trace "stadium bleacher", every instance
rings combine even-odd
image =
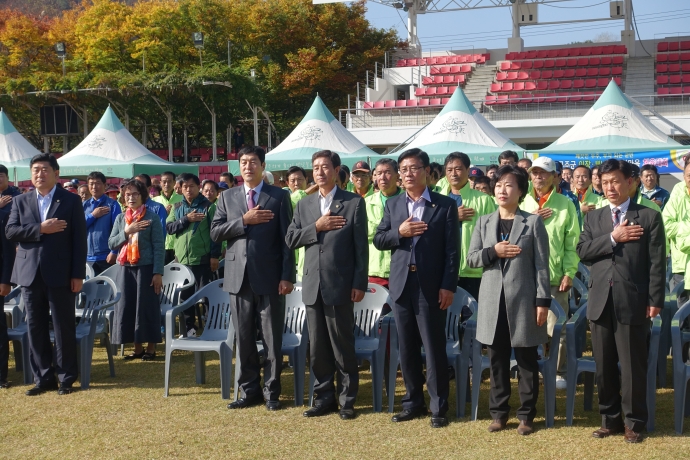
[[[668,97],[690,94],[690,41],[665,41],[657,43],[657,49],[655,71],[655,75],[656,91],[659,96]]]

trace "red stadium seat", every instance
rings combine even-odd
[[[597,57],[591,57],[589,60],[589,65],[592,66],[599,66],[601,61],[601,58]]]
[[[394,108],[395,106],[396,101],[394,100],[388,100],[386,101],[385,102],[385,108]]]
[[[498,72],[496,76],[496,81],[500,82],[503,81],[507,80],[507,72]]]
[[[559,79],[564,77],[565,71],[561,69],[559,69],[553,71],[553,78],[555,78]]]
[[[416,66],[417,64],[417,59],[408,59],[406,65],[409,66]]]
[[[624,61],[624,58],[621,56],[616,56],[612,57],[612,64],[615,65],[622,65]]]
[[[459,63],[466,63],[470,62],[470,57],[467,55],[461,55],[457,61]]]
[[[566,69],[564,72],[564,78],[571,78],[571,79],[575,77],[575,69]]]
[[[439,75],[434,77],[434,84],[440,85],[438,84],[443,84],[444,80],[445,77]]]
[[[511,60],[516,58],[517,53],[513,52],[508,52],[510,53],[506,53],[505,58],[507,60]]]
[[[465,82],[465,76],[463,75],[456,75],[455,78],[455,83],[464,84]]]
[[[450,86],[448,90],[448,94],[452,95],[456,91],[458,87],[456,86]]]
[[[624,45],[615,45],[613,54],[627,54],[627,47]]]
[[[502,91],[502,84],[500,83],[492,83],[490,86],[490,90],[488,90],[492,93],[494,93]]]
[[[680,56],[680,61],[686,62],[690,61],[690,53],[686,53],[681,53]]]
[[[662,95],[668,95],[669,93],[669,88],[659,88],[657,92],[657,94]]]
[[[571,57],[577,57],[581,55],[581,49],[579,48],[571,48],[569,51],[568,55]]]
[[[585,68],[577,68],[579,69],[575,69],[575,76],[581,78],[586,77],[587,75],[587,69]]]
[[[623,68],[621,67],[613,67],[611,71],[611,74],[615,76],[622,75],[623,71]]]
[[[502,86],[502,91],[504,92],[508,92],[513,91],[513,83],[503,83]]]
[[[690,41],[682,41],[680,44],[680,49],[683,51],[690,51]]]
[[[507,104],[508,102],[508,95],[498,95],[497,98],[497,104],[501,105],[503,104]]]
[[[547,50],[547,58],[549,58],[553,59],[558,57],[558,50]]]
[[[442,68],[438,67],[431,67],[430,70],[430,74],[433,75],[439,75],[441,73],[440,70]]]
[[[668,50],[671,51],[679,51],[680,47],[680,42],[669,42],[668,46]]]
[[[664,52],[668,51],[668,43],[666,42],[659,42],[657,46],[657,51],[660,52]]]
[[[220,166],[213,166],[213,173],[216,174],[221,174],[223,172],[223,168]]]
[[[521,69],[526,70],[532,69],[533,65],[533,62],[531,61],[522,61],[521,64]]]
[[[690,94],[690,86],[684,86],[683,89],[683,94]]]
[[[596,46],[591,48],[591,55],[599,55],[603,54],[603,47],[601,46]]]
[[[552,80],[548,82],[549,84],[548,90],[556,90],[560,88],[560,81],[556,80]]]
[[[666,64],[657,64],[656,68],[656,72],[659,73],[666,73],[668,70],[668,65]]]
[[[527,81],[529,82],[525,82],[525,90],[528,91],[533,91],[537,89],[536,83]]]
[[[525,80],[529,79],[529,74],[528,72],[520,71],[522,72],[518,72],[518,80]]]
[[[563,103],[568,102],[570,94],[566,92],[567,93],[559,93],[556,102]]]
[[[609,81],[609,79],[607,78],[599,78],[597,81],[597,86],[600,87],[605,87],[608,85]]]
[[[550,59],[544,61],[544,68],[554,68],[555,66],[555,61]]]
[[[548,55],[547,50],[537,50],[537,58],[540,59],[544,59],[548,57]]]
[[[585,87],[588,88],[595,88],[597,84],[597,83],[596,79],[586,79],[585,82]]]
[[[426,89],[425,95],[428,96],[432,96],[437,94],[438,87],[430,87]]]
[[[618,84],[619,88],[622,84],[622,78],[618,77],[614,77],[613,79],[615,82],[617,86]]]
[[[600,68],[599,71],[599,76],[603,77],[607,77],[611,75],[611,68]]]
[[[615,48],[613,45],[606,45],[608,46],[604,46],[602,50],[602,54],[607,55],[614,54]]]
[[[539,69],[544,68],[544,61],[534,61],[533,64],[533,68],[535,69]]]
[[[430,98],[429,104],[430,106],[434,106],[441,105],[441,99],[439,98],[432,98],[431,100]]]
[[[523,91],[525,90],[525,86],[524,82],[515,82],[513,86],[513,91]]]
[[[670,64],[668,67],[669,74],[670,73],[679,73],[681,70],[681,64]]]
[[[526,58],[529,59],[536,59],[538,56],[538,51],[534,50],[530,51],[528,51],[527,54]]]
[[[584,57],[578,59],[578,66],[580,67],[584,67],[588,66],[589,62],[589,59]]]
[[[543,79],[549,79],[553,78],[553,71],[549,70],[544,70],[543,72],[542,70],[541,77]]]
[[[567,66],[570,67],[577,67],[578,65],[578,59],[576,58],[569,58],[567,61]]]
[[[671,87],[669,93],[671,95],[678,95],[682,94],[682,88],[680,87]]]
[[[510,62],[510,68],[507,70],[519,70],[521,67],[521,62],[519,61],[512,61],[514,62]]]
[[[495,105],[497,101],[497,97],[495,96],[487,95],[485,98],[485,105]]]
[[[420,106],[428,106],[430,100],[428,99],[419,99],[417,105]]]
[[[427,65],[436,65],[438,60],[438,58],[436,57],[430,57],[428,58],[427,59]]]
[[[536,103],[542,103],[546,100],[545,99],[543,94],[535,94],[533,98],[533,102]]]
[[[450,98],[442,98],[441,103],[442,105],[446,105],[450,100]]]
[[[415,107],[418,105],[418,101],[417,99],[413,99],[411,100],[407,100],[406,103],[406,107]]]
[[[537,82],[537,90],[540,91],[544,91],[548,89],[548,81],[543,81],[543,80]]]
[[[570,80],[561,80],[560,83],[560,89],[565,90],[567,90],[571,88],[572,86],[572,81]]]
[[[682,72],[685,73],[690,73],[690,63],[685,63],[681,65]]]
[[[580,102],[582,101],[582,97],[581,93],[571,93],[571,96],[568,101],[571,102]]]
[[[511,62],[505,61],[504,61],[500,63],[499,69],[502,71],[506,71],[510,70],[511,66]]]
[[[517,80],[518,74],[518,72],[512,72],[512,71],[507,73],[507,80],[510,81]]]
[[[376,109],[380,108],[384,108],[385,106],[385,102],[383,101],[374,101],[374,108]]]
[[[591,54],[591,48],[589,47],[583,47],[580,52],[580,56],[590,56]]]
[[[546,96],[545,94],[544,102],[547,103],[556,103],[558,98],[556,94],[547,94]]]
[[[437,64],[440,65],[447,64],[447,57],[445,56],[439,56],[441,57],[437,57]]]
[[[443,84],[453,84],[455,81],[455,76],[453,75],[443,76]]]
[[[671,84],[676,85],[681,83],[681,75],[671,75],[669,78],[669,84]]]
[[[442,87],[438,87],[437,90],[436,94],[439,95],[444,95],[448,94],[448,87],[446,86],[440,86]]]
[[[600,64],[604,66],[610,66],[612,63],[612,58],[610,57],[604,57],[600,58]]]
[[[373,102],[364,102],[363,104],[363,108],[366,109],[372,109],[373,107]]]
[[[399,59],[396,64],[397,67],[405,67],[407,63],[406,64],[406,59]]]
[[[559,68],[566,67],[567,60],[565,59],[556,59],[555,62],[555,67]]]
[[[415,96],[418,97],[424,96],[427,89],[428,88],[416,88],[415,91]]]
[[[668,56],[668,62],[679,62],[680,60],[680,55],[677,53],[669,53]]]
[[[682,83],[685,85],[690,84],[690,74],[686,74],[682,75]]]
[[[461,71],[461,66],[459,65],[453,65],[455,66],[450,66],[450,68],[448,73],[455,74],[460,73]]]
[[[428,64],[428,60],[425,58],[421,58],[417,60],[417,65],[422,66],[426,66]]]
[[[520,99],[520,95],[518,94],[513,94],[509,95],[509,103],[512,104],[520,103],[522,102],[517,99]]]
[[[537,80],[540,78],[541,74],[541,72],[537,70],[534,70],[530,72],[530,79],[533,80]]]
[[[472,72],[473,67],[469,64],[465,64],[467,65],[462,65],[460,71],[462,73],[468,73]]]
[[[595,77],[599,75],[599,69],[597,68],[588,68],[587,71],[587,76],[590,77]]]
[[[434,77],[423,77],[422,80],[422,84],[426,86],[427,85],[432,85],[434,82]]]
[[[442,66],[440,69],[440,73],[443,74],[447,74],[451,73],[451,66]]]
[[[583,93],[583,97],[582,100],[587,102],[588,101],[594,101],[595,97],[594,96],[595,93],[591,91],[589,91]]]
[[[569,50],[567,49],[561,49],[557,50],[557,57],[561,57],[561,58],[570,56],[569,55]]]

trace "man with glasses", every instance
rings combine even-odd
[[[364,198],[371,196],[374,192],[374,188],[371,175],[371,169],[367,162],[363,161],[358,161],[354,166],[352,172],[352,182],[354,186],[352,191]]]
[[[429,172],[429,156],[419,149],[410,149],[400,155],[398,163],[405,192],[388,200],[385,206],[384,215],[374,238],[374,246],[381,251],[391,251],[390,295],[395,304],[393,310],[398,331],[401,368],[407,392],[402,401],[403,411],[392,418],[392,422],[404,422],[427,414],[423,391],[425,380],[430,397],[431,427],[438,428],[448,425],[446,414],[448,409],[449,379],[447,364],[445,331],[446,309],[451,305],[456,288],[460,254],[460,241],[458,212],[455,200],[429,190],[426,183]],[[427,360],[422,360],[421,351],[423,345]],[[422,371],[426,361],[426,380]]]
[[[106,177],[100,172],[94,171],[87,176],[87,185],[92,197],[82,204],[86,220],[87,242],[87,261],[91,262],[95,275],[97,276],[116,262],[117,251],[111,251],[109,247],[108,242],[116,218],[121,212],[121,208],[118,202],[105,195],[106,185]]]

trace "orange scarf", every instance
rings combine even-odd
[[[116,260],[120,265],[124,265],[127,262],[132,265],[136,265],[140,258],[140,254],[138,244],[138,238],[140,231],[129,236],[126,244],[121,249]],[[141,221],[146,212],[146,206],[142,205],[139,209],[132,211],[129,207],[126,211],[124,217],[126,224],[129,225],[135,222]]]

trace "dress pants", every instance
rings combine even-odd
[[[212,273],[210,267],[210,263],[187,266],[192,272],[195,278],[195,282],[194,286],[181,293],[180,297],[181,301],[185,301],[196,294],[197,291],[211,282]],[[183,312],[187,331],[196,328],[196,306],[191,306]]]
[[[402,373],[407,392],[402,401],[403,409],[414,409],[425,406],[423,389],[425,381],[423,369],[425,363],[420,352],[423,345],[426,353],[426,379],[427,389],[430,396],[430,410],[434,416],[444,416],[448,409],[449,384],[448,363],[446,352],[446,343],[445,324],[447,313],[436,305],[429,305],[420,288],[417,272],[409,272],[404,289],[393,310],[398,331],[400,360]]]
[[[565,328],[563,327],[560,338],[557,362],[557,375],[564,376],[567,374],[567,352]],[[557,301],[564,311],[567,316],[569,312],[569,291],[563,292],[559,292],[559,286],[551,286],[551,297]],[[549,310],[547,318],[547,333],[551,338],[557,321],[557,316]]]
[[[61,287],[49,287],[45,285],[42,275],[39,268],[32,284],[27,287],[22,287],[22,296],[25,304],[30,352],[30,360],[35,384],[41,386],[54,384],[56,370],[60,383],[70,386],[76,381],[78,373],[76,342],[75,295],[69,286]],[[52,318],[55,340],[55,367],[53,367],[53,349],[50,338],[49,329],[49,322]]]
[[[610,289],[607,303],[599,319],[590,323],[593,354],[596,365],[596,380],[598,389],[599,407],[602,418],[602,428],[621,428],[622,417],[627,427],[638,433],[645,429],[648,417],[646,394],[647,388],[648,340],[650,329],[649,320],[640,325],[626,325],[619,322],[616,317],[611,290]],[[618,365],[620,362],[620,374]]]
[[[9,345],[7,319],[4,310],[0,310],[0,382],[7,381],[8,373]],[[0,307],[4,308],[4,296],[0,296]]]
[[[95,276],[99,276],[102,272],[111,267],[112,265],[106,262],[108,261],[104,260],[98,260],[100,261],[95,261],[92,263],[92,267],[94,271]]]
[[[536,415],[536,406],[539,390],[539,372],[537,347],[511,347],[509,323],[507,317],[505,298],[502,291],[499,306],[499,312],[493,344],[488,345],[490,365],[490,391],[489,406],[492,419],[506,421],[509,417],[510,408],[509,401],[511,393],[510,374],[511,350],[514,350],[519,372],[518,388],[521,404],[517,411],[517,419],[532,422]]]
[[[324,303],[320,291],[315,304],[306,306],[306,311],[310,344],[310,361],[315,378],[314,387],[314,405],[328,405],[334,403],[336,395],[335,391],[334,376],[337,371],[338,401],[342,409],[350,409],[354,408],[359,382],[358,365],[355,350],[353,302],[340,305],[328,305]]]
[[[260,383],[260,361],[257,346],[257,325],[261,332],[264,349],[266,353],[264,364],[264,381],[263,396],[266,401],[278,401],[281,391],[280,377],[282,369],[282,334],[284,322],[285,297],[277,294],[271,295],[257,295],[252,291],[246,272],[239,293],[230,295],[231,316],[236,335],[237,347],[237,354],[240,364],[240,372],[238,384],[241,390],[241,395],[246,398],[255,398],[263,392]]]
[[[175,253],[174,249],[166,249],[165,252],[164,264],[167,265],[170,263],[175,261]]]

